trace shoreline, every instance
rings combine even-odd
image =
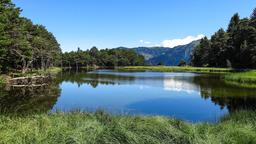
[[[135,66],[113,67],[101,67],[94,66],[90,67],[82,67],[78,69],[102,69],[100,68],[108,69],[112,69],[117,71],[132,72],[143,72],[147,71],[158,72],[190,72],[194,73],[211,74],[223,74],[223,80],[231,84],[238,85],[255,88],[256,87],[255,82],[256,84],[256,70],[239,70],[227,68],[219,68],[197,67],[192,67],[188,66],[184,67],[172,66]],[[21,73],[14,73],[7,75],[0,75],[0,86],[6,84],[8,84],[8,81],[12,78],[26,77],[39,76],[52,75],[56,75],[63,70],[67,69],[71,69],[73,68],[62,67],[64,68],[58,67],[53,67],[46,70],[34,70],[23,74]]]
[[[116,70],[121,71],[144,71],[161,72],[187,72],[204,73],[227,73],[237,71],[233,69],[223,68],[211,68],[197,67],[193,67],[185,66],[187,67],[170,66],[128,66],[126,67],[120,67],[116,68]]]
[[[62,68],[57,67],[53,67],[45,70],[35,70],[25,73],[13,73],[2,75],[4,74],[0,75],[0,86],[4,86],[9,84],[13,82],[10,82],[17,79],[33,79],[35,77],[41,77],[54,76],[58,74],[58,73],[62,71]]]
[[[191,72],[195,73],[212,74],[223,74],[223,80],[229,84],[238,85],[245,87],[255,88],[256,86],[256,70],[250,70],[244,69],[246,70],[240,69],[240,70],[225,68],[214,68],[194,67],[185,67],[167,66],[135,66],[131,67],[122,67],[116,68],[116,70],[121,71],[144,71],[163,72]]]

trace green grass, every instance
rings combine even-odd
[[[123,67],[115,68],[119,71],[147,71],[164,72],[189,72],[206,73],[225,73],[234,71],[233,69],[221,68],[213,68],[195,67],[188,67],[190,66],[185,67],[169,66],[131,66],[127,67]]]
[[[220,122],[216,124],[208,124],[204,123],[200,124],[192,124],[168,118],[156,116],[154,117],[147,117],[139,116],[141,117],[121,116],[112,116],[100,111],[93,113],[81,113],[83,112],[66,113],[40,114],[22,117],[18,116],[8,116],[0,115],[0,143],[45,143],[83,143],[102,144],[107,143],[112,144],[127,144],[125,143],[134,144],[166,144],[173,143],[184,144],[182,143],[191,144],[207,144],[211,143],[215,144],[224,143],[228,144],[233,143],[241,144],[246,143],[256,143],[256,112],[240,112],[226,117]]]
[[[245,72],[233,73],[228,74],[225,76],[225,80],[228,81],[242,83],[242,84],[245,83],[256,83],[256,71],[252,70],[252,71]]]
[[[2,86],[6,83],[4,77],[0,75],[0,86]]]
[[[8,82],[11,77],[7,75],[2,74],[1,76],[0,74],[0,87],[1,87],[5,86],[7,82]]]

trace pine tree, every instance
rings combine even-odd
[[[201,40],[199,45],[193,50],[192,58],[191,62],[193,66],[201,67],[202,66],[208,66],[209,64],[209,53],[211,46],[210,41],[206,38],[208,37],[206,37]]]
[[[19,25],[19,19],[20,9],[15,7],[15,5],[11,3],[11,0],[1,0],[0,3],[0,49],[1,47],[0,54],[0,61],[1,69],[2,71],[6,71],[15,64],[14,62],[15,60],[16,59],[11,57],[11,51],[15,44],[17,40],[16,37],[17,39],[18,32],[19,30],[17,26]]]
[[[256,19],[256,7],[253,11],[253,13],[251,15],[251,19]]]
[[[237,13],[231,18],[227,31],[229,33],[233,33],[236,29],[237,31],[237,27],[239,23],[240,19],[239,14]]]
[[[212,36],[211,41],[211,47],[209,57],[209,66],[216,67],[226,67],[227,65],[227,43],[228,37],[226,33],[223,29],[221,29],[218,31]]]
[[[22,72],[26,72],[27,68],[32,68],[33,63],[38,69],[39,63],[45,63],[42,65],[48,67],[52,65],[60,58],[61,51],[58,43],[56,39],[52,33],[48,32],[46,28],[40,25],[34,25],[30,20],[20,16],[20,12],[21,12],[20,8],[15,7],[11,0],[1,0],[0,3],[0,67],[0,71],[7,71],[15,69],[22,70]]]

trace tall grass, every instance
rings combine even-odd
[[[0,87],[4,85],[5,84],[5,80],[4,80],[3,76],[0,75]]]
[[[113,116],[100,111],[95,113],[81,113],[83,112],[66,113],[40,114],[22,117],[18,116],[0,116],[0,143],[79,143],[99,144],[103,143],[126,144],[126,143],[133,144],[166,144],[172,143],[183,144],[194,144],[198,143],[202,144],[215,143],[235,143],[239,144],[248,143],[256,143],[256,112],[244,112],[236,113],[226,117],[220,122],[216,124],[208,124],[204,123],[200,124],[192,124],[169,118],[154,116],[156,117],[149,117]]]
[[[232,73],[228,74],[225,76],[225,80],[230,81],[241,83],[256,83],[256,71],[248,71],[246,72]]]
[[[208,73],[225,73],[234,71],[233,69],[221,68],[212,68],[194,67],[185,66],[187,67],[168,66],[130,66],[128,67],[122,67],[116,68],[117,70],[122,71],[147,71],[164,72],[191,72]]]

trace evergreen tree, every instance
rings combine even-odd
[[[251,19],[256,19],[256,7],[253,11],[253,13],[251,15]]]
[[[226,33],[223,29],[221,29],[213,35],[211,39],[211,44],[209,54],[209,66],[214,67],[226,67],[227,61],[227,43],[228,37]]]
[[[192,64],[195,66],[200,66],[221,67],[228,67],[232,66],[234,68],[256,68],[256,18],[255,20],[256,9],[255,9],[250,19],[246,18],[240,19],[239,15],[235,14],[231,19],[228,27],[226,33],[222,28],[212,36],[209,43],[206,39],[201,40],[200,44],[195,49],[192,56]]]
[[[237,30],[240,19],[239,15],[237,12],[231,19],[228,27],[227,32],[232,34],[234,32]]]
[[[43,67],[41,68],[46,68],[51,66],[56,65],[60,58],[61,51],[58,43],[54,36],[49,32],[48,32],[46,28],[40,25],[34,25],[30,20],[20,16],[20,9],[16,7],[10,0],[2,0],[0,3],[0,64],[0,70],[7,72],[13,70],[20,70],[25,73],[29,69]]]
[[[194,49],[192,56],[192,60],[191,62],[193,66],[201,67],[202,66],[208,66],[209,64],[209,53],[211,46],[210,41],[206,38],[208,37],[206,37],[201,40],[199,45]]]

